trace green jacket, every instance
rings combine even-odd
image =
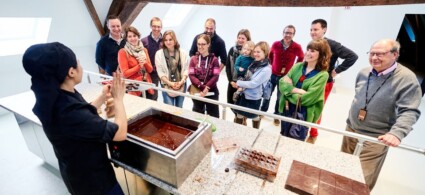
[[[306,122],[317,122],[320,116],[324,106],[324,94],[325,88],[329,75],[327,71],[321,71],[312,77],[304,80],[302,85],[302,89],[308,92],[301,96],[301,105],[306,107],[307,111]],[[279,112],[282,113],[285,106],[285,101],[289,101],[291,103],[295,105],[300,94],[295,94],[291,93],[291,92],[302,75],[302,70],[304,62],[302,62],[294,65],[290,70],[287,75],[292,81],[293,85],[284,82],[282,78],[279,82],[279,89],[281,93],[279,104]]]

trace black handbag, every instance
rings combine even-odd
[[[281,134],[284,136],[289,137],[303,141],[306,139],[309,128],[305,126],[297,124],[295,124],[283,121],[282,124],[281,130]],[[295,108],[291,109],[286,109],[290,107],[288,102],[285,103],[289,106],[285,106],[284,116],[291,117],[295,119],[305,121],[305,117],[301,111],[301,97],[299,97],[296,104]]]

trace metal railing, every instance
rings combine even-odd
[[[276,119],[284,121],[323,130],[334,133],[353,138],[358,139],[358,142],[355,149],[353,155],[359,156],[363,147],[363,143],[366,141],[378,144],[384,145],[386,144],[381,143],[377,138],[360,134],[350,132],[346,131],[342,131],[332,128],[327,127],[313,123],[299,120],[279,115],[269,113],[248,108],[232,104],[220,102],[218,101],[184,93],[155,86],[155,84],[140,81],[124,79],[126,82],[137,83],[144,88],[147,89],[151,88],[155,90],[160,91],[171,93],[209,103],[221,106],[223,107],[222,119],[226,120],[226,108],[230,108],[239,110],[259,115],[267,116]],[[401,144],[395,148],[397,148],[425,155],[425,149],[420,148],[407,145]],[[87,78],[89,83],[91,83],[90,75],[94,75],[106,79],[112,79],[111,76],[101,74],[85,70],[84,72],[87,73]]]

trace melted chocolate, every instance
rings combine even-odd
[[[183,128],[174,124],[161,120],[159,118],[152,116],[148,116],[138,120],[134,122],[128,126],[128,133],[136,136],[144,140],[151,142],[169,149],[174,150],[182,144],[188,136],[193,132],[188,129]]]

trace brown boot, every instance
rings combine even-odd
[[[306,140],[307,143],[315,144],[315,142],[317,139],[317,137],[313,137],[309,136]]]
[[[234,119],[235,123],[239,124],[243,124],[244,119],[243,118],[239,118],[235,117],[235,121]]]
[[[279,119],[274,119],[273,125],[274,124],[275,126],[279,126],[281,122]]]
[[[257,121],[252,120],[254,121],[252,121],[253,128],[259,129],[260,125],[261,119]]]
[[[247,117],[244,117],[243,119],[243,123],[241,123],[245,126],[247,126]]]

